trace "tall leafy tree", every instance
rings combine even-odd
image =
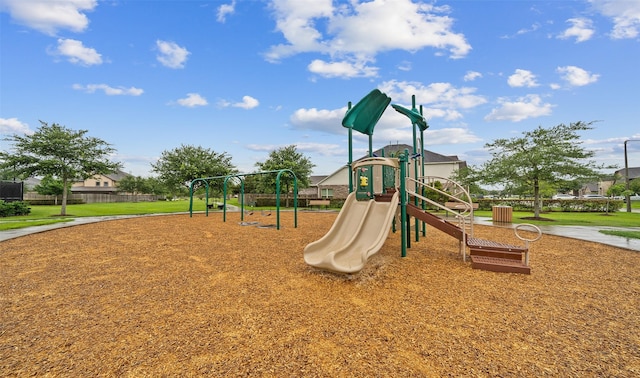
[[[592,123],[576,122],[568,125],[562,124],[547,129],[539,127],[532,131],[523,133],[523,137],[516,137],[508,139],[498,139],[485,145],[493,157],[482,166],[478,178],[482,183],[524,186],[531,187],[534,198],[534,216],[539,219],[541,210],[540,191],[542,182],[546,182],[555,187],[566,185],[572,180],[577,178],[588,179],[596,179],[602,175],[597,170],[611,167],[600,166],[590,159],[594,156],[595,152],[587,150],[582,146],[578,133],[592,128]]]
[[[193,180],[199,178],[231,175],[237,173],[237,170],[231,161],[231,157],[226,152],[220,153],[198,146],[186,145],[182,145],[172,150],[162,152],[161,156],[157,162],[152,164],[152,170],[158,174],[158,179],[163,182],[172,193],[180,192],[181,189],[188,188]],[[220,192],[222,191],[223,180],[216,180],[211,183],[213,190]]]
[[[64,187],[62,181],[54,178],[50,174],[41,179],[39,184],[34,187],[34,190],[38,193],[42,195],[51,195],[55,196],[55,204],[57,205],[58,198],[64,191]]]
[[[310,182],[310,177],[312,170],[315,165],[311,163],[310,159],[298,152],[295,145],[290,145],[270,152],[269,157],[263,162],[258,162],[254,165],[261,171],[274,171],[284,169],[289,169],[294,173],[297,179],[298,188],[305,188],[309,186]],[[276,178],[277,174],[260,176],[261,185],[263,190],[268,190],[275,191],[276,187]],[[280,180],[281,192],[288,193],[291,191],[293,184],[293,177],[288,174],[282,174]]]
[[[635,178],[637,179],[630,180],[629,185],[629,194],[631,195],[636,194],[640,194],[640,178]],[[626,188],[626,183],[625,186]]]
[[[151,179],[139,176],[127,175],[117,182],[118,191],[130,193],[134,195],[141,194],[153,194],[153,184]]]
[[[12,152],[0,151],[0,170],[5,169],[11,170],[23,178],[35,176],[51,176],[62,181],[63,187],[68,187],[73,180],[83,180],[96,175],[107,174],[114,172],[121,167],[121,163],[112,161],[108,158],[116,151],[108,143],[101,139],[87,136],[88,130],[73,130],[61,125],[54,123],[50,125],[40,120],[41,125],[37,131],[30,135],[12,135],[4,139],[12,143]],[[61,211],[60,215],[66,215],[67,195],[68,191],[62,191]]]

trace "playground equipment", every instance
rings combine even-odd
[[[419,112],[415,107],[415,95],[411,110],[395,104],[393,108],[410,119],[413,127],[413,150],[411,154],[406,150],[394,158],[374,157],[372,147],[373,129],[391,100],[387,95],[376,89],[372,91],[353,107],[349,103],[347,112],[341,124],[349,130],[349,195],[333,225],[326,235],[304,248],[304,259],[306,263],[317,268],[340,273],[354,273],[360,271],[370,257],[379,251],[388,235],[391,225],[395,229],[394,216],[400,212],[401,246],[401,256],[406,257],[406,249],[410,248],[411,216],[415,219],[415,242],[419,241],[420,234],[426,236],[426,223],[458,239],[463,261],[466,261],[466,250],[469,249],[473,268],[502,272],[530,273],[529,260],[529,243],[538,240],[541,235],[539,228],[530,224],[519,225],[515,230],[516,236],[525,242],[525,246],[517,246],[473,237],[473,215],[474,205],[468,191],[456,182],[442,177],[425,176],[423,159],[424,153],[424,130],[429,127],[422,115],[422,107]],[[354,163],[352,153],[352,130],[369,135],[369,157]],[[528,227],[538,234],[533,238],[523,238],[518,231]],[[432,213],[433,208],[450,214],[455,221],[451,222]],[[420,129],[420,149],[418,149],[417,129]],[[435,194],[441,201],[429,198],[430,194]],[[413,163],[413,175],[406,167]],[[358,189],[352,188],[355,180]]]
[[[190,184],[190,204],[189,209],[190,217],[193,217],[193,203],[194,185],[202,182],[205,186],[205,200],[207,205],[205,211],[207,217],[209,213],[209,191],[211,182],[217,180],[224,179],[223,184],[223,202],[222,206],[223,216],[223,221],[226,222],[227,203],[228,191],[228,182],[233,179],[239,179],[241,189],[240,194],[240,205],[241,223],[244,222],[245,209],[244,208],[244,177],[255,175],[276,174],[276,229],[280,230],[280,203],[281,187],[280,182],[282,174],[287,174],[291,175],[294,181],[293,189],[294,219],[294,228],[297,228],[297,197],[298,191],[297,182],[297,178],[294,172],[288,169],[281,169],[279,170],[266,171],[244,174],[237,174],[222,176],[209,177],[194,179]],[[271,216],[271,210],[269,210],[268,215]],[[265,215],[264,210],[261,214]]]
[[[382,247],[388,235],[395,215],[398,209],[399,193],[395,188],[387,188],[386,193],[381,193],[376,197],[370,189],[370,182],[367,175],[360,175],[359,180],[358,190],[349,194],[336,220],[327,234],[320,239],[306,246],[304,253],[304,258],[306,263],[315,267],[341,273],[352,273],[360,271],[364,266],[368,259]],[[398,170],[398,159],[370,158],[361,161],[353,165],[353,171],[361,173],[370,172],[374,166],[388,166]]]

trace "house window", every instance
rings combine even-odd
[[[99,187],[100,186],[100,182],[98,181],[96,181],[95,184],[95,186]]]
[[[108,182],[104,182],[103,185],[104,187],[108,187],[109,185],[109,183]]]
[[[325,198],[329,198],[333,197],[333,189],[321,189],[321,197]]]

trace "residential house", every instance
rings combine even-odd
[[[628,167],[629,182],[630,181],[632,181],[636,179],[640,178],[640,167]],[[615,170],[614,176],[616,179],[616,183],[619,182],[625,183],[626,181],[626,172],[625,168],[623,168],[616,171]]]
[[[318,183],[328,177],[325,175],[312,175],[311,177],[310,175],[310,180],[309,187],[305,188],[299,190],[298,194],[301,198],[303,196],[306,197],[317,197],[318,189]]]
[[[615,171],[613,177],[607,177],[597,182],[593,182],[585,184],[580,190],[579,193],[581,196],[587,194],[597,194],[606,196],[607,192],[611,186],[620,183],[626,183],[626,171],[624,168]],[[640,167],[629,167],[628,171],[629,175],[629,181],[640,178]]]
[[[113,173],[102,175],[97,175],[89,178],[83,181],[74,182],[71,187],[71,192],[74,194],[88,193],[111,194],[115,194],[118,192],[117,183],[124,178],[131,175],[125,172],[119,170]]]
[[[333,173],[319,180],[316,184],[311,187],[316,189],[317,197],[322,198],[328,198],[345,199],[349,193],[349,172],[346,164]],[[456,156],[445,156],[425,149],[424,154],[424,171],[426,176],[434,176],[448,178],[457,170],[466,167],[466,162],[461,160]],[[386,146],[373,152],[374,156],[394,157],[406,150],[412,153],[412,147],[405,144],[397,144]],[[414,176],[413,169],[409,167],[409,175]],[[369,156],[363,156],[355,161],[364,159]],[[422,174],[419,170],[418,175]],[[413,159],[410,164],[414,161]]]

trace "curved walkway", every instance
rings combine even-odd
[[[590,227],[584,226],[564,226],[542,225],[540,228],[543,234],[553,235],[595,242],[636,251],[640,251],[640,239],[632,239],[616,236],[606,235],[598,231],[603,230],[625,230],[640,231],[640,227],[622,228],[599,226]],[[180,213],[164,213],[162,214],[133,215],[91,217],[79,217],[68,222],[64,222],[48,225],[31,227],[12,230],[0,231],[0,242],[3,241],[27,235],[51,230],[66,227],[103,221],[145,216],[175,215]],[[490,218],[476,217],[476,224],[498,227],[514,227],[514,225],[494,225]]]
[[[618,227],[596,226],[570,226],[538,225],[543,234],[553,235],[582,240],[595,242],[636,251],[640,251],[640,239],[633,239],[603,234],[599,230],[640,231],[640,227]],[[491,218],[475,217],[476,224],[498,227],[506,227],[513,228],[518,224],[506,225],[497,225],[492,222]]]

